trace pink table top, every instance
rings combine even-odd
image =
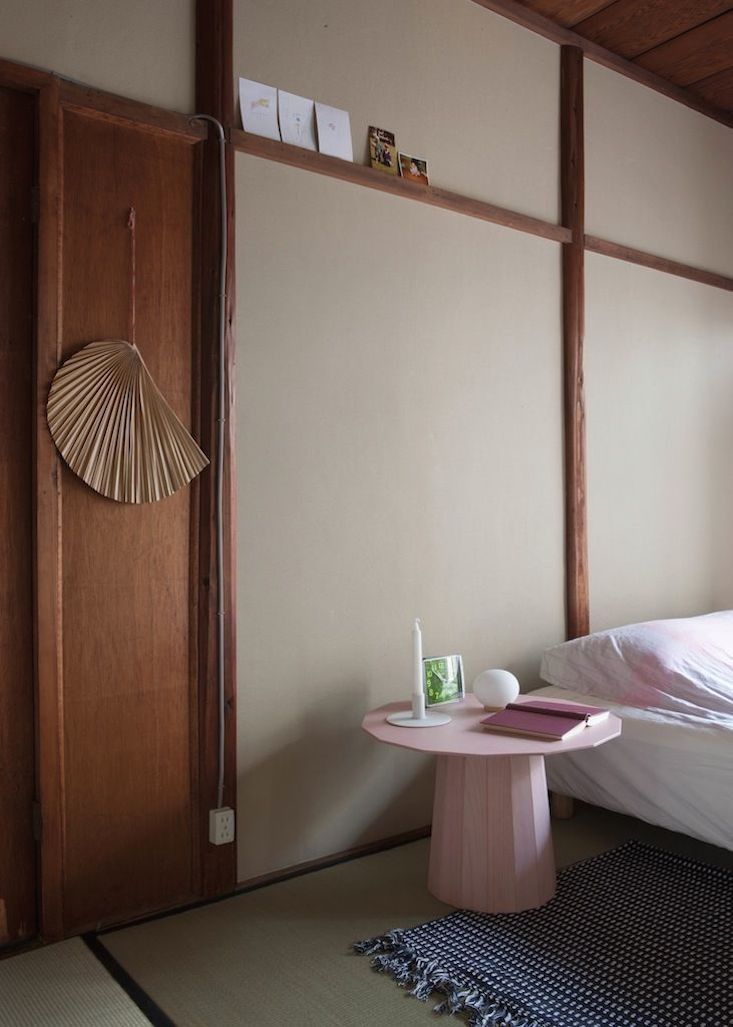
[[[471,693],[462,702],[437,708],[453,718],[449,724],[437,727],[415,729],[391,725],[385,720],[388,714],[409,709],[409,702],[390,703],[367,713],[362,722],[362,728],[378,740],[396,746],[439,755],[491,756],[546,755],[560,754],[598,746],[621,735],[622,720],[612,713],[602,722],[588,727],[571,738],[560,742],[491,733],[480,726],[479,720],[487,714],[482,705]],[[532,696],[520,696],[517,701],[532,699]]]

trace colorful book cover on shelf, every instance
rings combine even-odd
[[[577,721],[564,716],[556,716],[545,713],[529,712],[519,709],[506,709],[481,719],[480,723],[487,730],[500,733],[553,741],[562,741],[586,729],[586,720]]]
[[[371,166],[392,175],[397,175],[399,170],[398,165],[398,157],[394,133],[376,127],[369,126],[369,149]]]
[[[427,162],[426,160],[408,155],[400,152],[398,156],[399,161],[400,175],[405,179],[425,185],[429,185]]]

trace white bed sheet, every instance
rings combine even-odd
[[[554,791],[658,825],[733,850],[733,724],[714,723],[685,715],[640,709],[595,699],[555,686],[535,690],[532,695],[558,698],[608,708],[623,719],[623,731],[620,737],[597,748],[548,757],[546,761],[548,785]]]

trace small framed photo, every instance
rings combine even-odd
[[[400,173],[401,177],[426,186],[429,185],[428,170],[427,161],[421,158],[414,157],[399,151],[398,157]]]
[[[440,657],[424,658],[423,663],[426,706],[429,707],[461,701],[465,695],[462,657],[458,654]]]

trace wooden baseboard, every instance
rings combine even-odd
[[[239,882],[235,893],[239,894],[260,888],[332,866],[413,842],[430,836],[432,828],[428,825],[413,830],[345,850],[312,860],[297,864]]]
[[[575,809],[575,802],[573,798],[553,792],[550,792],[550,802],[551,812],[553,819],[572,819]]]

